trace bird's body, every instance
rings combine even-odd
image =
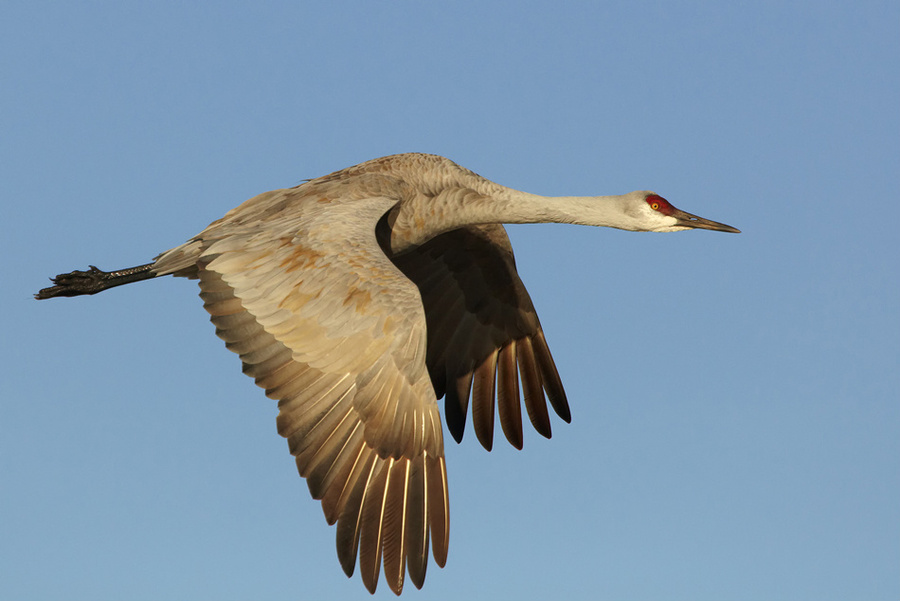
[[[95,293],[111,286],[168,274],[199,279],[202,298],[219,335],[242,360],[245,372],[279,402],[278,431],[285,437],[314,498],[321,500],[328,523],[337,523],[337,551],[344,571],[352,575],[358,555],[362,577],[369,591],[374,591],[382,563],[390,589],[400,594],[406,570],[417,587],[424,581],[429,544],[439,566],[446,562],[449,530],[449,503],[438,399],[444,395],[447,424],[455,439],[461,440],[470,401],[475,435],[488,450],[492,447],[495,406],[505,435],[514,446],[522,448],[521,386],[527,414],[538,433],[551,436],[546,398],[560,417],[570,420],[567,400],[531,300],[516,272],[512,249],[501,223],[563,222],[657,231],[697,228],[738,231],[679,211],[651,192],[634,192],[623,196],[546,198],[501,187],[439,156],[407,154],[376,159],[287,189],[264,193],[243,203],[184,244],[158,256],[151,264],[118,272],[75,272],[58,276],[37,298]]]

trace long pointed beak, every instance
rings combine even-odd
[[[742,232],[738,229],[728,225],[703,218],[697,216],[686,212],[679,209],[675,209],[671,216],[676,218],[678,221],[677,225],[690,228],[703,229],[734,233],[740,233]]]

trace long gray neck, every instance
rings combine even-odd
[[[566,197],[548,197],[523,192],[500,186],[478,177],[479,182],[469,182],[463,187],[448,187],[432,197],[420,195],[400,204],[389,218],[392,227],[391,248],[397,254],[424,242],[441,233],[468,225],[501,223],[512,224],[539,223],[564,223],[611,227],[623,229],[635,229],[635,220],[624,211],[626,196]]]
[[[402,199],[387,216],[391,251],[401,253],[444,232],[470,225],[506,223],[539,223],[550,222],[605,226],[630,230],[643,229],[636,215],[628,214],[634,210],[637,191],[621,196],[567,197],[547,197],[523,192],[502,186],[484,178],[443,157],[418,153],[409,153],[375,159],[316,180],[328,182],[363,174],[384,175],[403,183],[398,192]]]

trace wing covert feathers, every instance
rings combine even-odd
[[[336,546],[340,564],[349,577],[354,572],[357,560],[364,585],[374,593],[381,568],[392,591],[400,595],[406,572],[415,586],[423,586],[430,544],[437,564],[446,562],[449,527],[446,473],[439,413],[425,365],[425,327],[417,290],[388,262],[366,267],[377,283],[369,285],[340,270],[340,266],[297,247],[297,238],[286,238],[264,251],[250,236],[242,241],[208,245],[198,263],[202,300],[226,346],[241,356],[244,371],[279,404],[277,430],[286,440],[313,498],[320,500],[328,524],[336,524]],[[391,286],[390,295],[375,287]],[[363,261],[361,255],[350,260]]]

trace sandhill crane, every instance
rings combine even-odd
[[[653,192],[639,191],[617,196],[579,197],[541,197],[500,186],[438,155],[403,154],[372,160],[290,188],[263,193],[243,203],[184,244],[159,255],[150,264],[107,273],[94,267],[57,276],[35,298],[92,294],[127,283],[169,274],[198,280],[204,305],[226,346],[240,355],[244,371],[278,403],[277,431],[284,436],[314,499],[321,500],[327,523],[336,524],[337,554],[345,573],[352,577],[358,554],[362,581],[374,593],[382,562],[388,586],[400,595],[406,570],[415,587],[422,588],[430,543],[436,564],[444,566],[448,552],[449,502],[438,399],[444,396],[447,427],[458,443],[462,439],[470,398],[475,435],[488,451],[492,447],[495,404],[504,436],[518,449],[523,443],[519,383],[528,417],[538,433],[550,438],[551,426],[545,398],[566,423],[571,419],[566,395],[529,295],[516,272],[512,248],[501,223],[555,222],[614,227],[627,230],[666,232],[697,228],[738,233],[738,229],[683,212]]]

